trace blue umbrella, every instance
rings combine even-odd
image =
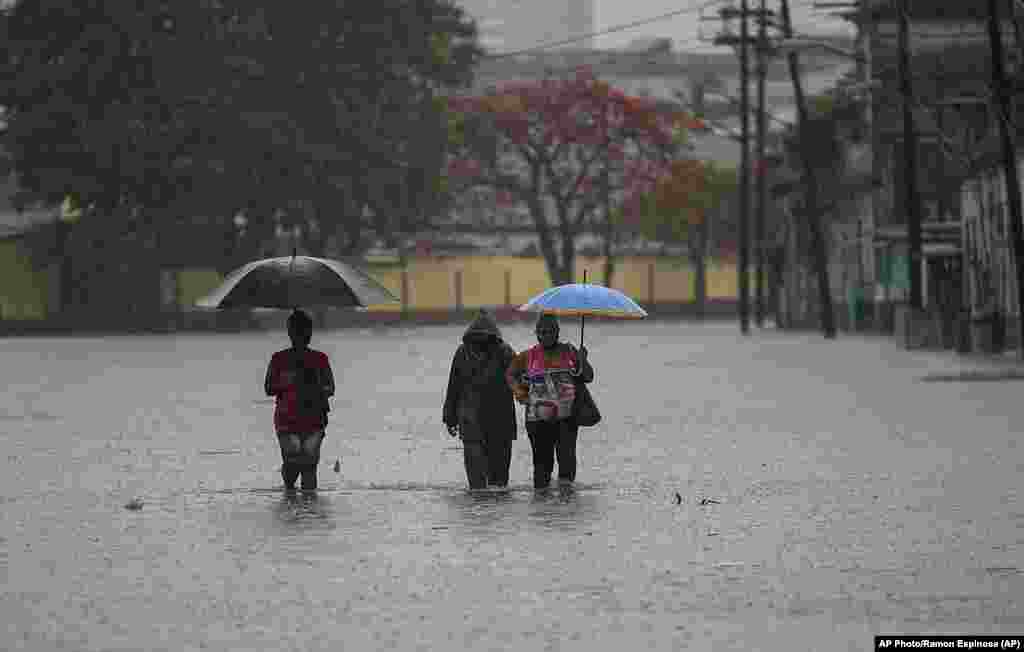
[[[586,316],[602,316],[629,319],[643,319],[648,313],[631,298],[617,290],[599,285],[587,284],[584,271],[584,282],[577,284],[566,284],[551,288],[532,298],[517,310],[527,312],[549,313],[561,316],[581,316],[581,334],[580,345],[583,345],[584,322]]]

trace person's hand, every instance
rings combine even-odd
[[[445,424],[450,436],[455,437],[459,436],[459,430],[458,425],[454,423]]]
[[[578,351],[578,361],[581,366],[587,362],[588,356],[588,351],[586,346],[581,346]]]

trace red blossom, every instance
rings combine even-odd
[[[653,101],[628,95],[595,77],[589,68],[579,68],[570,79],[547,79],[537,82],[517,81],[499,84],[494,93],[478,98],[453,98],[448,102],[451,110],[470,115],[488,114],[487,120],[498,132],[498,138],[519,145],[529,144],[532,149],[553,157],[556,153],[565,158],[553,161],[557,169],[576,170],[577,161],[590,158],[595,148],[606,148],[608,160],[622,180],[623,211],[637,219],[643,195],[654,191],[657,180],[669,173],[665,162],[651,158],[651,148],[671,147],[677,130],[691,128],[703,124],[682,112],[668,113],[659,110]],[[607,164],[595,165],[588,174],[580,173],[572,180],[578,195],[593,192],[596,178]],[[450,173],[460,176],[480,175],[480,166],[471,160],[455,159],[449,166]],[[513,200],[506,192],[495,198],[500,203]]]

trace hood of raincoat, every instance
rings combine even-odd
[[[487,311],[481,311],[469,325],[466,330],[463,337],[463,342],[475,335],[488,335],[500,340],[502,339],[501,333],[496,321]]]

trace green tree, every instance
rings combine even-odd
[[[382,0],[372,3],[343,0],[310,4],[299,11],[287,3],[264,0],[75,0],[18,0],[0,11],[0,33],[7,46],[0,61],[0,99],[6,123],[3,142],[26,198],[56,204],[71,196],[83,213],[59,255],[74,262],[81,287],[75,302],[97,306],[108,293],[88,290],[132,268],[131,279],[152,279],[160,261],[212,241],[223,267],[261,251],[279,224],[301,228],[305,245],[322,252],[331,233],[351,249],[369,228],[406,228],[404,212],[398,221],[363,221],[366,206],[383,211],[394,191],[387,184],[375,185],[381,175],[401,181],[410,205],[421,209],[435,193],[443,155],[435,151],[445,136],[442,109],[432,98],[468,81],[478,51],[474,26],[447,0]],[[157,297],[151,286],[138,288],[138,296]],[[242,231],[235,225],[238,214],[246,217]]]
[[[691,267],[694,271],[694,296],[698,314],[703,316],[706,303],[706,263],[710,252],[712,235],[716,224],[720,227],[727,223],[732,212],[730,207],[737,188],[736,170],[705,161],[682,159],[673,162],[665,174],[658,178],[653,192],[645,195],[633,220],[638,222],[645,237],[664,242],[685,242]]]

